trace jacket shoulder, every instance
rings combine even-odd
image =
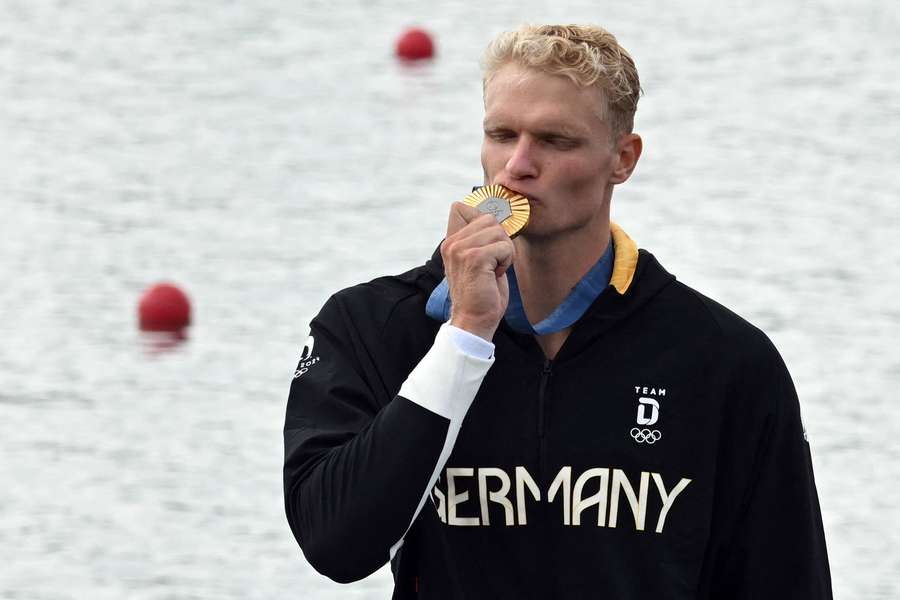
[[[326,302],[316,319],[320,321],[337,318],[370,331],[374,329],[380,332],[386,326],[397,318],[405,320],[419,314],[424,317],[424,308],[428,295],[438,282],[426,266],[422,265],[398,275],[384,276],[345,288],[333,294]]]
[[[661,293],[667,300],[663,320],[679,320],[680,324],[674,327],[673,333],[682,338],[698,360],[695,375],[710,390],[717,390],[712,396],[723,412],[722,426],[745,434],[735,435],[735,439],[759,441],[770,426],[770,420],[779,415],[789,415],[784,423],[799,423],[799,407],[796,393],[789,371],[780,354],[766,333],[728,308],[681,282],[674,282]],[[745,433],[749,431],[756,433],[749,438]]]
[[[716,345],[723,349],[740,350],[740,354],[762,357],[777,352],[769,337],[759,328],[727,307],[679,281],[675,281],[664,291],[669,297],[669,301],[677,304],[679,312],[685,317],[688,325],[699,331],[706,332],[712,340],[719,341]]]

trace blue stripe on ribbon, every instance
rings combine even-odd
[[[449,284],[446,276],[432,292],[426,304],[426,314],[433,319],[443,322],[449,321],[451,310],[451,301],[449,295]]]

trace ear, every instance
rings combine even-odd
[[[628,180],[634,170],[642,152],[642,138],[637,134],[632,133],[621,136],[616,145],[615,149],[617,154],[614,167],[610,179],[611,183],[615,184],[619,184]]]

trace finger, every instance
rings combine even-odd
[[[509,243],[510,253],[501,256],[496,269],[495,270],[495,275],[499,278],[504,275],[509,268],[514,264],[516,255],[515,246],[510,239]]]
[[[448,219],[447,234],[447,238],[463,228],[482,214],[476,208],[469,206],[461,202],[455,202],[451,205]]]
[[[497,241],[501,241],[509,238],[504,229],[498,224],[493,216],[489,215],[482,215],[454,234],[447,239],[450,244],[463,248],[476,247]]]
[[[513,265],[515,261],[515,246],[510,239],[508,245],[508,252],[499,256],[498,264],[494,272],[499,279],[502,275],[505,279],[504,275],[509,268],[509,267]]]
[[[509,237],[504,230],[491,215],[483,215],[452,236],[445,238],[441,244],[440,250],[445,269],[448,273],[467,261],[466,256],[470,251],[496,242],[507,241],[511,242]]]
[[[498,276],[497,281],[498,289],[500,292],[502,298],[504,298],[505,303],[508,303],[509,293],[509,284],[508,277],[505,273]]]
[[[512,263],[514,257],[515,251],[513,243],[509,240],[502,240],[469,250],[472,256],[472,267],[478,269],[482,269],[493,271],[496,275],[499,269],[502,275]]]

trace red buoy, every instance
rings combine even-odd
[[[184,292],[174,285],[169,283],[159,283],[146,290],[140,299],[138,311],[140,329],[147,331],[178,331],[190,325],[190,301]]]
[[[434,44],[431,35],[424,30],[417,28],[410,28],[403,33],[398,39],[396,45],[396,53],[398,57],[407,60],[416,60],[432,58],[434,54]]]

